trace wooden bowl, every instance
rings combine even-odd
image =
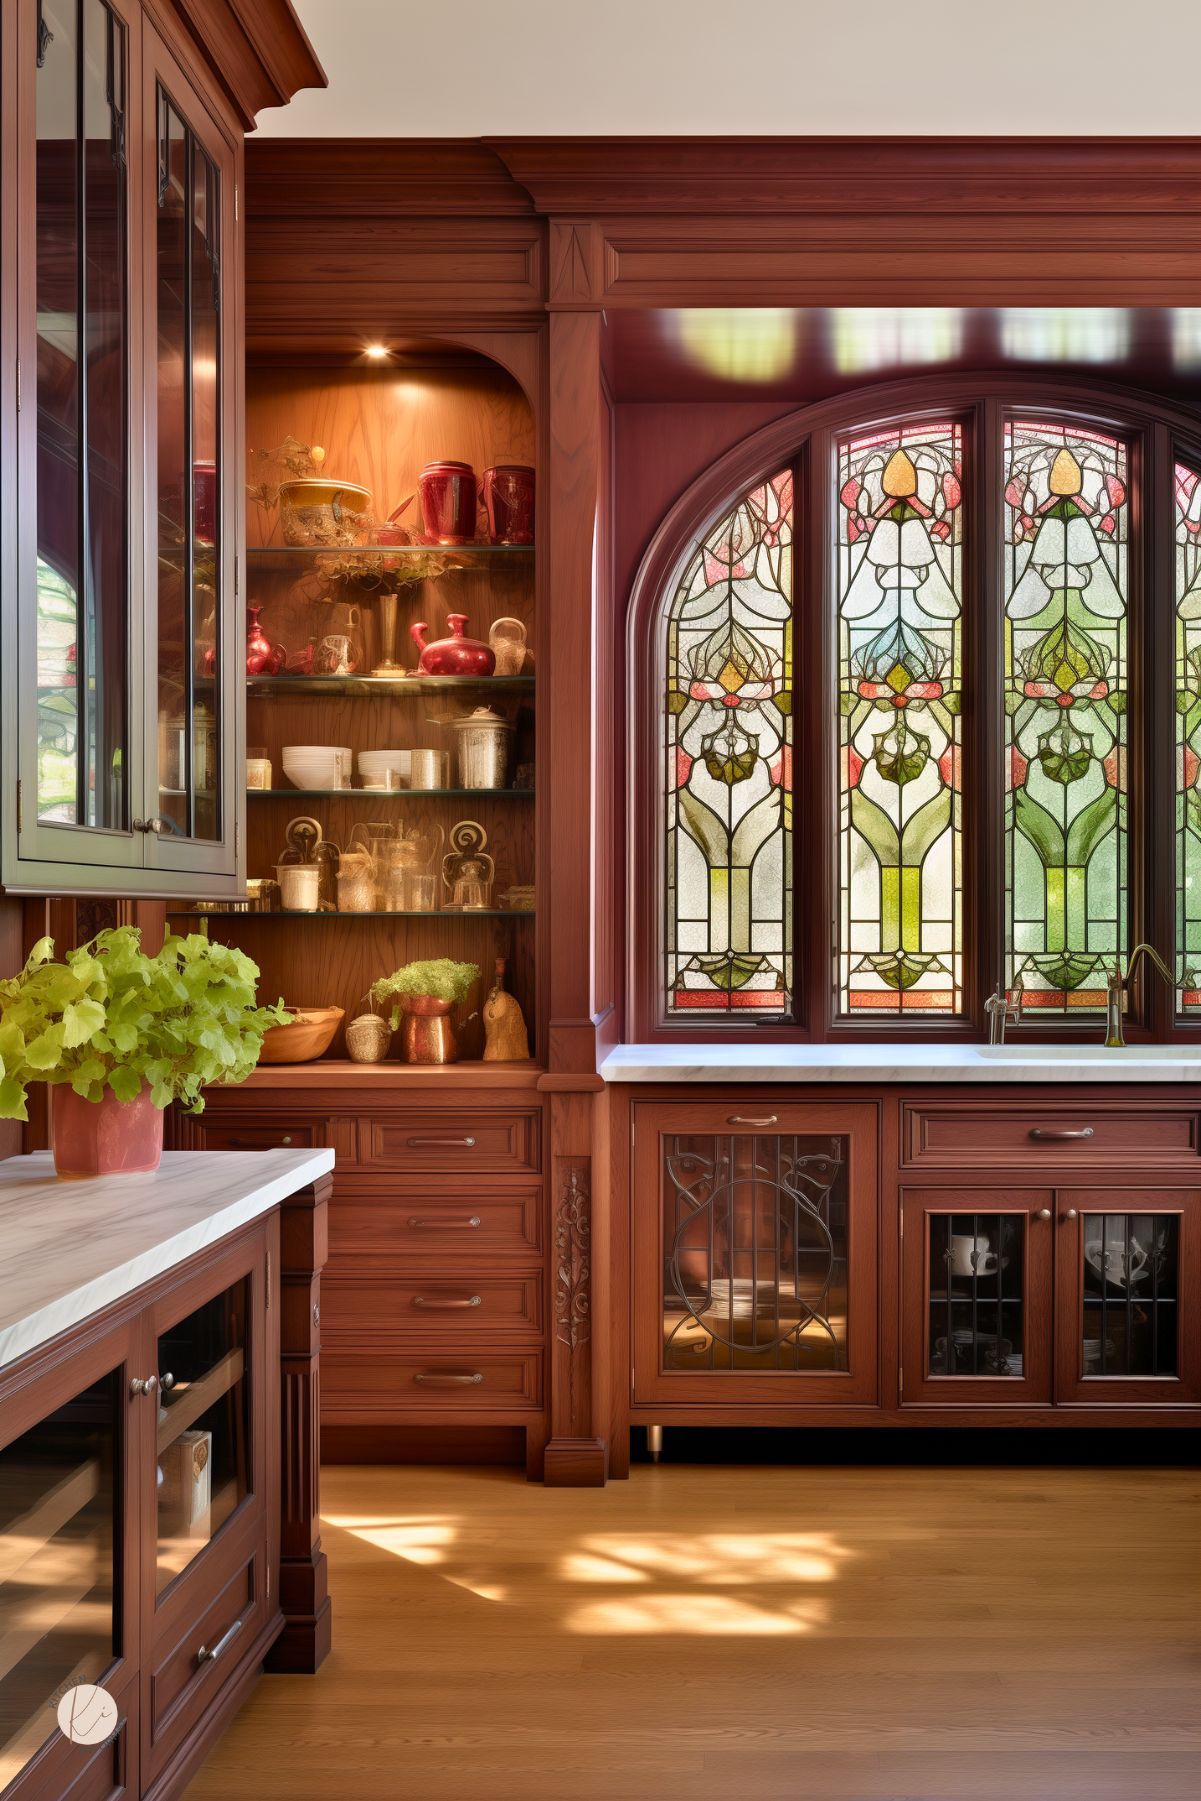
[[[338,1007],[300,1007],[284,1003],[294,1017],[290,1023],[271,1027],[265,1035],[259,1061],[266,1064],[303,1062],[318,1058],[327,1049],[344,1017],[345,1010]]]

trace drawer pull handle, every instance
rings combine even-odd
[[[743,1125],[761,1127],[769,1127],[778,1123],[778,1116],[774,1115],[761,1117],[743,1116],[736,1115],[728,1117],[727,1123],[734,1125]]]
[[[475,1308],[482,1304],[482,1298],[478,1293],[469,1296],[459,1297],[450,1296],[429,1298],[419,1295],[413,1296],[411,1304],[414,1308],[429,1310],[451,1310]]]
[[[448,1387],[470,1385],[477,1385],[483,1381],[483,1372],[416,1372],[413,1377],[413,1383],[438,1387]]]
[[[434,1219],[411,1216],[407,1222],[410,1229],[417,1230],[439,1230],[443,1229],[456,1230],[478,1229],[482,1223],[480,1216],[473,1215],[465,1218]]]
[[[202,1645],[198,1651],[196,1660],[198,1665],[218,1660],[242,1628],[243,1622],[242,1618],[237,1618],[211,1649]]]
[[[455,1137],[451,1136],[413,1136],[406,1139],[407,1148],[438,1147],[473,1148],[477,1142],[474,1136]]]
[[[1094,1129],[1091,1125],[1077,1128],[1061,1127],[1032,1127],[1028,1136],[1034,1141],[1047,1142],[1063,1142],[1088,1140],[1094,1136]]]

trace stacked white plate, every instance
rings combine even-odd
[[[411,751],[395,749],[362,751],[358,755],[358,771],[363,788],[385,789],[388,785],[388,773],[392,773],[391,787],[396,788],[409,786],[411,771]]]
[[[308,746],[284,746],[282,752],[282,764],[285,775],[299,789],[336,789],[349,786],[351,770],[353,766],[353,753],[350,747]]]

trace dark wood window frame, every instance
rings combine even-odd
[[[984,1003],[1002,969],[1004,888],[1002,642],[1002,429],[1007,415],[1060,417],[1122,436],[1130,454],[1129,646],[1130,728],[1129,896],[1130,944],[1146,938],[1175,960],[1174,532],[1173,467],[1177,459],[1201,469],[1201,418],[1162,398],[1099,380],[1084,382],[991,373],[915,379],[842,394],[774,421],[719,458],[683,494],[656,529],[634,580],[627,617],[629,782],[627,1036],[637,1041],[928,1042],[980,1041],[985,1035]],[[741,495],[790,464],[794,472],[794,655],[810,694],[834,694],[836,641],[833,595],[835,459],[838,437],[896,423],[948,418],[963,423],[966,455],[964,573],[964,1012],[955,1019],[912,1016],[896,1021],[837,1018],[833,983],[837,864],[834,714],[794,681],[793,1012],[791,1020],[679,1020],[665,1011],[662,908],[661,725],[665,675],[664,616],[685,563],[704,534]],[[1201,1041],[1201,1017],[1177,1017],[1174,991],[1144,976],[1131,999],[1129,1042]],[[1045,1020],[1009,1028],[1018,1041],[1092,1042],[1102,1034],[1100,1016]]]

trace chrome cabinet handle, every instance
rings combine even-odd
[[[478,1229],[482,1223],[480,1216],[473,1215],[466,1218],[450,1219],[433,1219],[411,1216],[407,1223],[410,1230],[437,1230],[442,1229],[459,1230]]]
[[[465,1297],[437,1297],[429,1299],[418,1294],[412,1298],[411,1304],[414,1308],[428,1310],[450,1310],[476,1308],[482,1304],[482,1298],[478,1293]]]
[[[1068,1208],[1062,1216],[1064,1220],[1074,1220],[1078,1218],[1078,1211],[1074,1208]]]
[[[406,1142],[407,1148],[438,1147],[452,1147],[473,1148],[477,1142],[474,1136],[453,1137],[449,1136],[414,1136],[408,1138]]]
[[[483,1372],[416,1372],[413,1377],[414,1383],[424,1385],[440,1387],[448,1387],[466,1385],[477,1385],[483,1381]]]
[[[237,1618],[211,1649],[203,1645],[199,1649],[196,1655],[197,1664],[202,1665],[207,1662],[214,1662],[222,1655],[232,1641],[242,1629],[243,1622],[241,1618]]]
[[[145,1378],[132,1378],[130,1382],[130,1396],[152,1395],[158,1386],[158,1378],[155,1374]]]
[[[778,1116],[774,1115],[762,1117],[740,1116],[736,1115],[728,1117],[727,1123],[734,1125],[744,1125],[764,1127],[772,1126],[778,1123]]]
[[[1048,1208],[1042,1208],[1037,1211],[1035,1217],[1042,1221],[1049,1221],[1052,1217],[1052,1211]]]
[[[1094,1129],[1091,1125],[1077,1128],[1059,1127],[1034,1127],[1030,1129],[1029,1136],[1033,1141],[1053,1142],[1090,1140],[1094,1135]]]

